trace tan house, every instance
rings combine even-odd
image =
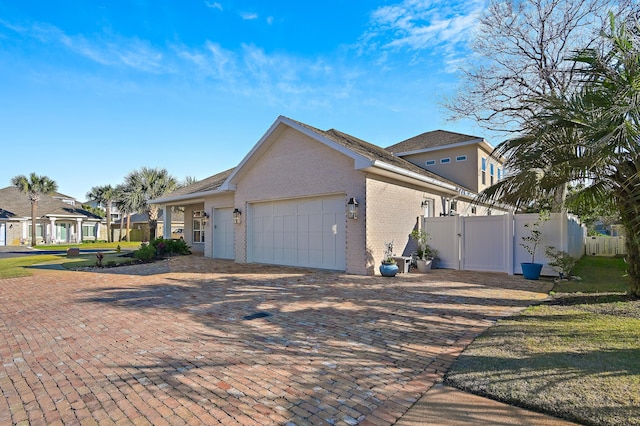
[[[320,268],[345,271],[354,274],[375,274],[382,258],[386,242],[393,242],[396,255],[409,254],[415,249],[415,243],[409,239],[409,233],[420,225],[422,217],[455,214],[487,214],[487,208],[472,205],[476,189],[444,176],[392,152],[333,129],[324,131],[281,116],[272,125],[238,166],[178,190],[152,202],[166,206],[165,224],[171,222],[170,206],[182,206],[185,212],[184,237],[193,250],[213,258],[232,259],[240,263],[251,262]],[[414,149],[401,151],[421,151],[418,145]]]
[[[51,195],[43,195],[37,205],[36,232],[37,244],[46,243],[73,243],[106,239],[106,227],[102,222],[102,218],[77,206],[74,198],[58,193]],[[31,204],[27,195],[19,191],[16,187],[11,186],[0,189],[0,246],[11,245],[29,245],[31,241]]]

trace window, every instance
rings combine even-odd
[[[497,177],[498,181],[502,179],[502,170],[501,168],[497,168]]]
[[[482,156],[481,171],[481,176],[482,184],[485,185],[486,185],[486,165],[487,159],[483,157]]]
[[[467,159],[467,155],[459,155],[461,156],[456,156],[456,162],[466,161]]]
[[[442,158],[440,161],[441,164],[447,164],[451,162],[451,158]]]
[[[205,234],[204,211],[193,211],[193,243],[205,243]]]
[[[450,205],[450,209],[453,213],[454,212],[457,210],[457,201],[451,201]]]
[[[36,238],[43,238],[44,234],[43,225],[38,223],[36,225]],[[30,239],[32,231],[32,226],[33,225],[29,224],[28,232],[28,236]]]
[[[494,163],[490,164],[490,184],[493,185],[494,183]]]
[[[96,229],[95,225],[89,224],[83,224],[82,227],[82,237],[91,237],[95,238],[96,236]]]
[[[434,160],[428,160],[424,162],[426,166],[431,166],[436,164],[436,161]]]

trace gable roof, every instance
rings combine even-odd
[[[180,188],[164,196],[148,202],[156,204],[182,200],[187,199],[193,199],[202,196],[219,192],[221,192],[221,186],[235,169],[235,167],[227,170]]]
[[[271,136],[279,134],[284,126],[292,128],[354,159],[355,168],[359,170],[377,171],[392,177],[398,177],[402,175],[404,178],[415,179],[432,184],[451,191],[462,189],[469,192],[468,188],[463,188],[458,184],[415,165],[408,161],[394,155],[385,149],[350,135],[334,129],[323,131],[307,124],[296,121],[284,116],[280,116],[230,175],[222,187],[229,190],[235,189],[235,177],[252,161],[252,157],[270,140]]]
[[[27,195],[23,193],[16,187],[11,186],[0,189],[0,219],[6,219],[31,218],[31,203]],[[86,210],[76,207],[64,202],[58,198],[54,198],[58,194],[54,194],[54,196],[42,195],[38,203],[36,212],[38,217],[49,216],[83,218],[101,220],[100,217]]]
[[[427,151],[445,147],[458,146],[476,143],[483,144],[483,143],[493,149],[483,138],[476,136],[441,130],[426,132],[390,146],[385,149],[397,155]]]
[[[390,151],[335,129],[324,131],[304,123],[280,115],[247,155],[243,159],[238,166],[189,185],[155,200],[149,200],[152,204],[175,203],[187,200],[191,202],[203,201],[205,196],[223,192],[235,190],[235,183],[241,174],[243,169],[251,165],[258,151],[265,149],[272,137],[276,137],[287,127],[292,128],[352,158],[356,169],[372,171],[395,178],[412,179],[424,182],[452,192],[469,193],[473,192],[457,183],[418,166],[394,154]]]

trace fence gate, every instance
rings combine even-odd
[[[515,273],[521,273],[521,262],[531,262],[531,257],[521,245],[522,237],[531,234],[526,225],[538,221],[538,214],[506,214],[491,216],[466,216],[426,217],[423,223],[424,228],[430,235],[429,245],[438,251],[438,267],[462,270]],[[548,265],[549,260],[544,256],[545,247],[550,246],[566,252],[575,257],[584,255],[584,227],[575,219],[563,213],[552,213],[549,221],[544,223],[541,242],[536,252],[535,261],[543,264],[543,275],[557,275]],[[600,243],[599,250],[605,249],[614,254],[624,252],[619,247]]]
[[[6,224],[4,223],[0,223],[0,246],[5,246],[6,244]]]
[[[509,228],[511,217],[506,215],[498,216],[473,216],[461,218],[463,235],[462,258],[461,269],[476,271],[509,272],[509,263],[513,261],[508,252],[511,248],[509,241],[512,237]]]

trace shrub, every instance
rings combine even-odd
[[[134,257],[137,259],[144,261],[149,261],[155,258],[156,256],[156,248],[151,245],[142,245],[140,249],[139,249],[134,252]]]

